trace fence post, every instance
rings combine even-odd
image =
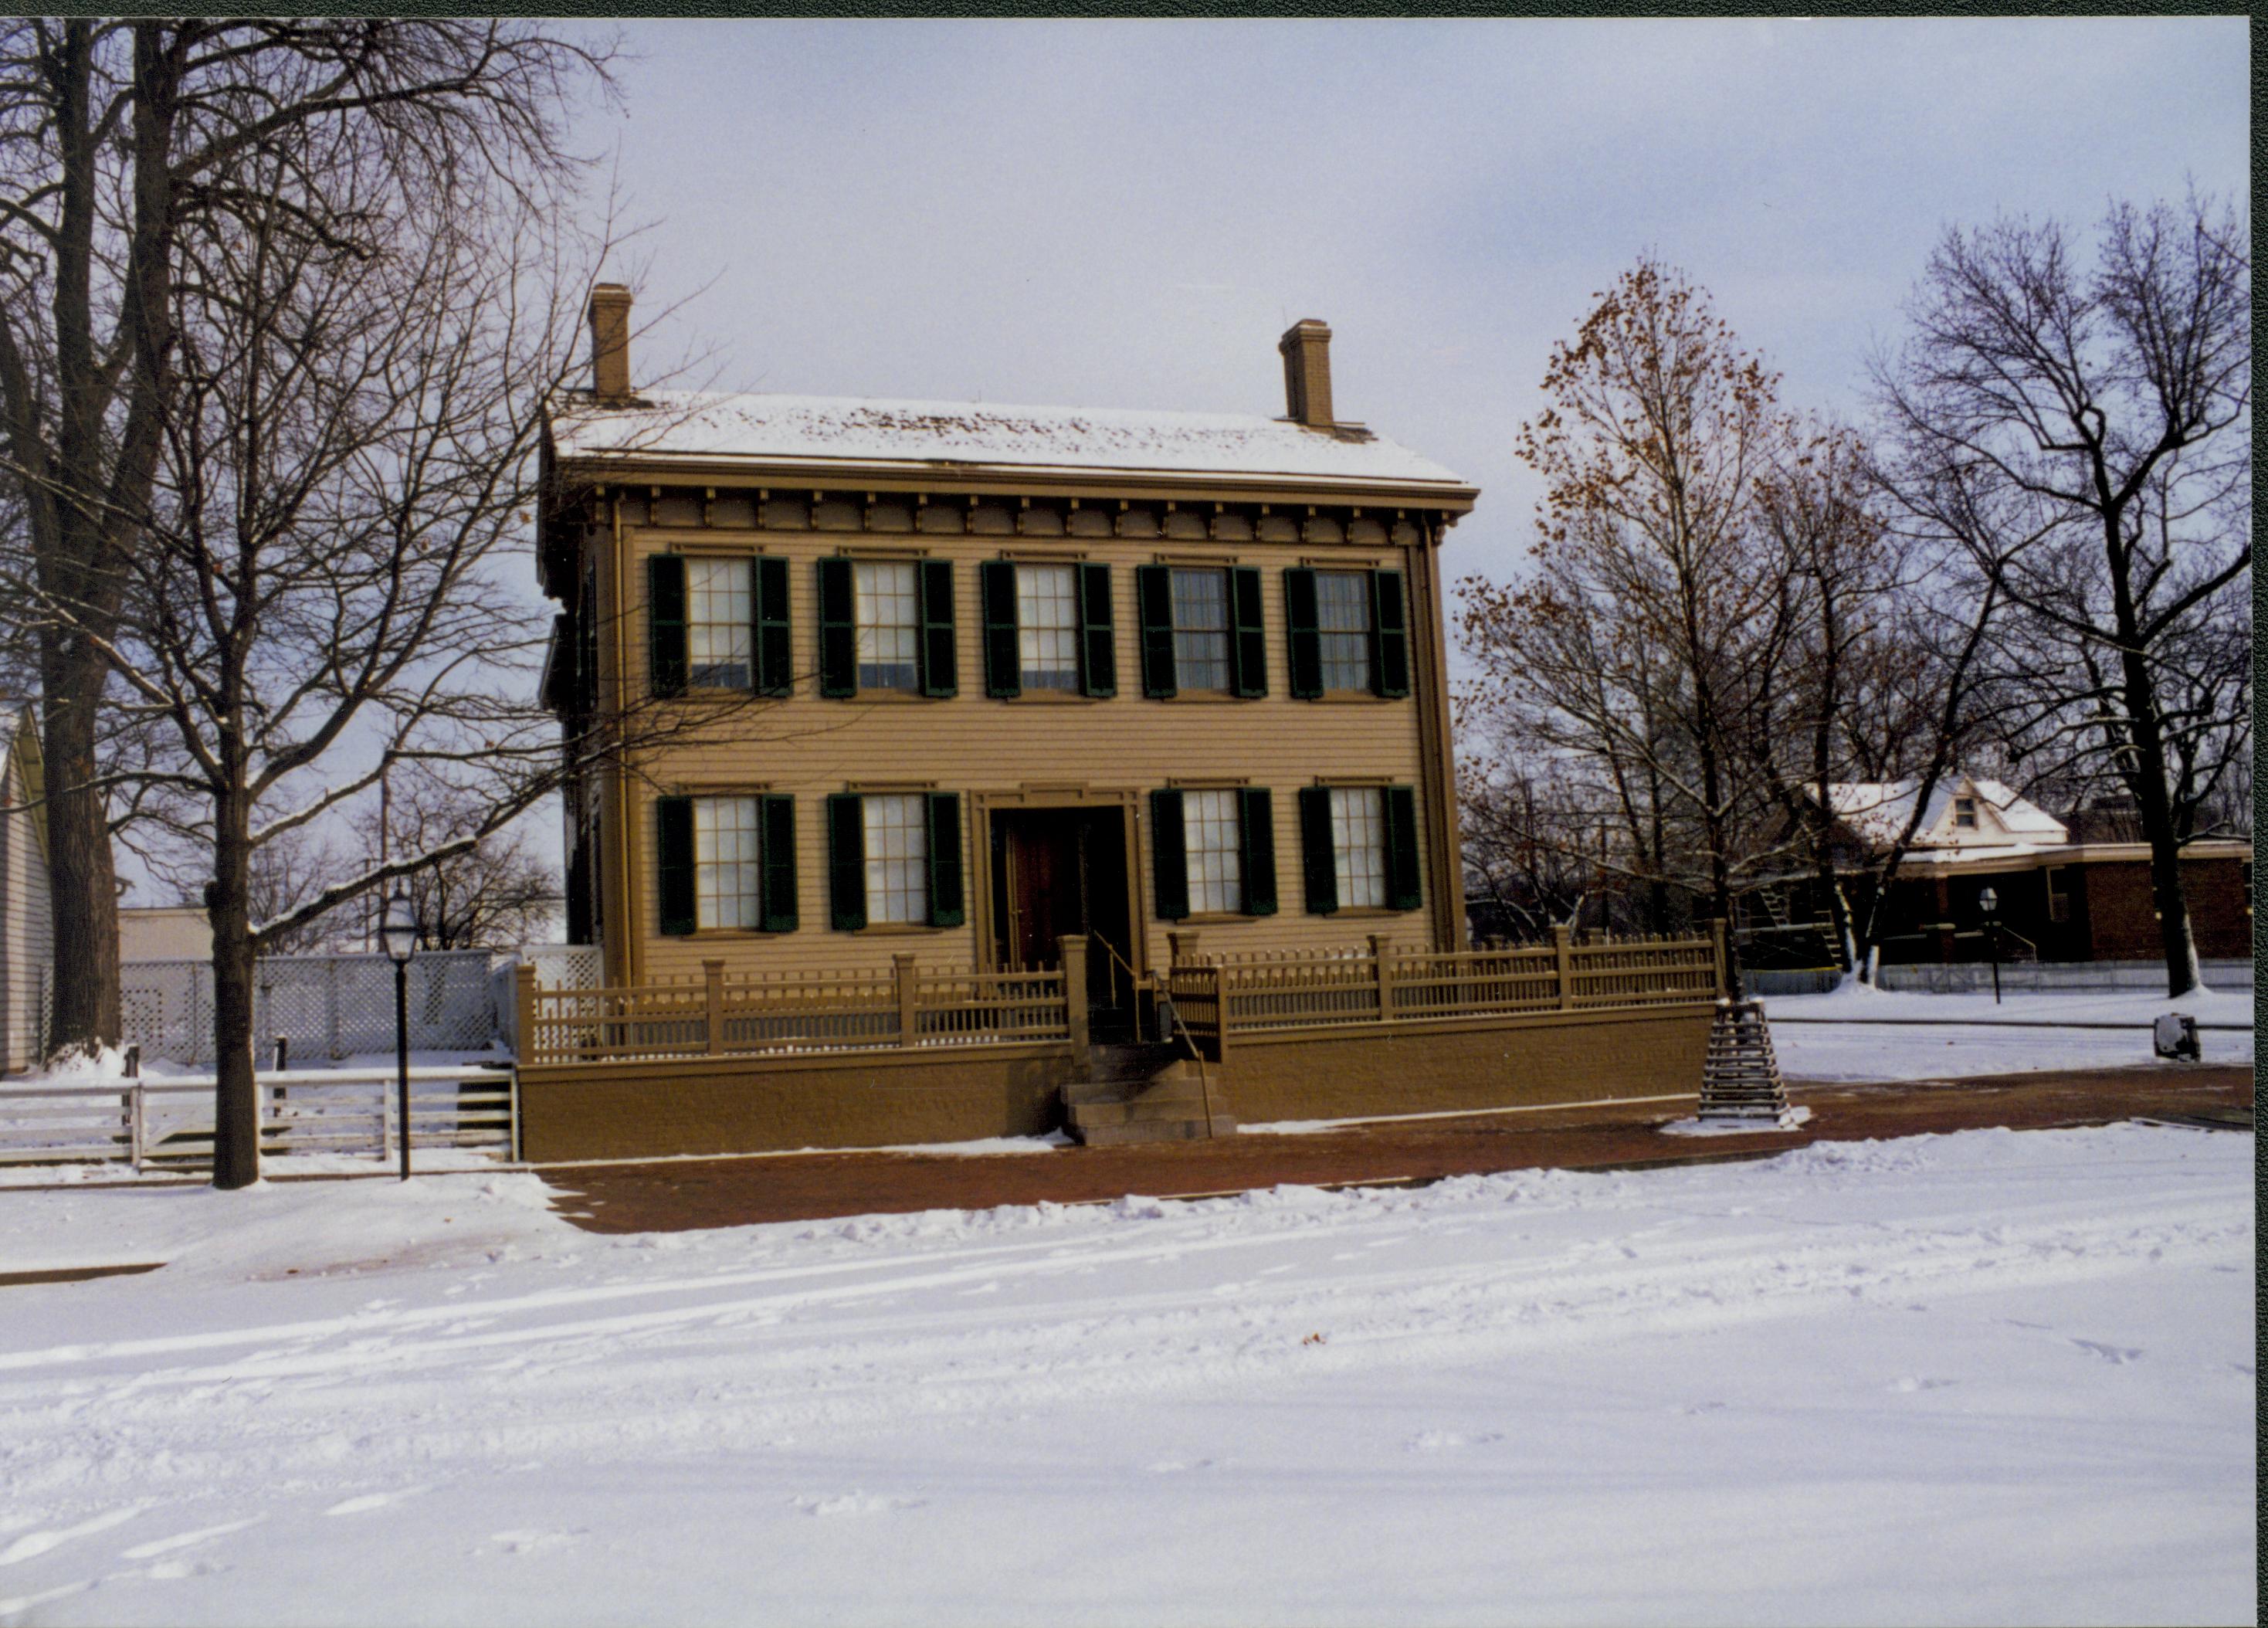
[[[517,1062],[525,1063],[533,1061],[536,1056],[535,1032],[535,994],[536,969],[531,962],[520,961],[513,969],[514,998],[514,1052]]]
[[[129,1124],[129,1163],[134,1171],[139,1173],[143,1168],[145,1147],[145,1101],[144,1086],[137,1081],[130,1087],[128,1095]]]
[[[725,1052],[725,1026],[723,982],[724,962],[721,959],[709,959],[703,961],[705,989],[706,1019],[706,1050],[709,1055],[715,1056]]]
[[[1216,1061],[1226,1069],[1229,1046],[1230,1016],[1229,972],[1226,961],[1218,961],[1212,966],[1215,1003]]]
[[[1574,995],[1572,957],[1572,930],[1570,924],[1554,924],[1552,931],[1558,991],[1558,1008],[1564,1011],[1574,1009]]]
[[[1170,931],[1167,934],[1170,964],[1177,966],[1194,962],[1198,959],[1197,954],[1199,935],[1196,930]]]
[[[1727,924],[1722,917],[1711,917],[1710,931],[1712,956],[1715,991],[1719,998],[1729,994],[1727,975]]]
[[[898,1014],[899,1044],[902,1047],[916,1046],[918,1037],[917,994],[916,978],[916,955],[910,952],[900,952],[892,956]]]
[[[1395,997],[1393,968],[1390,960],[1391,949],[1387,934],[1373,933],[1368,935],[1368,942],[1373,964],[1373,977],[1376,990],[1377,1014],[1381,1021],[1390,1021],[1394,1015]]]
[[[1083,1075],[1088,1066],[1091,1042],[1089,1011],[1086,999],[1089,942],[1085,935],[1066,936],[1058,942],[1069,1036],[1077,1071]]]

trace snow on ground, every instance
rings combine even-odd
[[[1769,1161],[1611,1175],[1536,1171],[1344,1195],[1289,1188],[1221,1201],[1003,1209],[611,1238],[571,1230],[527,1174],[210,1189],[0,1193],[0,1270],[165,1258],[155,1274],[0,1291],[0,1623],[1215,1622],[2238,1622],[2255,1613],[2252,1138],[2124,1125],[1810,1145]]]
[[[1990,994],[1882,991],[1851,984],[1830,994],[1765,998],[1775,1052],[1784,1075],[1793,1079],[1849,1081],[1919,1079],[2043,1070],[2148,1064],[2155,1060],[2148,1026],[2161,1012],[2183,1012],[2204,1024],[2244,1024],[2248,1033],[2205,1032],[2200,1037],[2205,1063],[2250,1064],[2253,1059],[2251,995],[2205,991],[2176,998],[2139,991],[2007,992],[1997,1006]],[[2117,1030],[2032,1026],[2114,1023],[2132,1026]],[[1919,1027],[1903,1020],[1915,1018],[1958,1027]],[[1782,1021],[1789,1018],[1845,1020],[1835,1023]],[[2011,1025],[1996,1032],[1984,1025]]]

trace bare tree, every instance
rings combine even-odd
[[[335,201],[305,185],[286,199],[263,191],[260,172],[299,143],[320,151],[350,131],[398,197],[460,195],[466,171],[484,168],[516,187],[563,167],[559,119],[566,94],[605,55],[519,21],[32,18],[0,23],[0,443],[15,509],[5,544],[21,556],[18,628],[36,653],[48,774],[59,1035],[67,1042],[107,1043],[119,1029],[115,887],[105,733],[127,593],[148,574],[135,568],[168,440],[180,365],[177,299],[185,244],[242,231],[280,209],[298,209],[313,233],[352,232]],[[365,186],[357,206],[374,207],[378,193]]]
[[[405,883],[420,948],[439,950],[510,947],[529,942],[551,931],[562,904],[561,880],[554,868],[530,853],[518,829],[493,827],[490,807],[473,787],[424,775],[357,821],[364,853],[360,869],[376,868],[387,854],[447,855],[410,873]],[[470,848],[460,845],[467,832],[477,833]]]
[[[1912,336],[1874,372],[1893,448],[1887,468],[1889,490],[1918,518],[1953,510],[1975,522],[1956,535],[2009,608],[2007,671],[2035,690],[2029,717],[2010,718],[2005,733],[2021,749],[2095,756],[2129,789],[2148,846],[2169,991],[2181,994],[2199,983],[2178,857],[2234,756],[2250,745],[2250,677],[2201,627],[2249,628],[2250,468],[2249,235],[2229,208],[2193,195],[2182,205],[2113,206],[2102,226],[2093,268],[2084,268],[2064,226],[2007,218],[1976,232],[1948,232],[1909,305]]]

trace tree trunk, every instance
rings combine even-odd
[[[97,770],[94,710],[51,692],[42,711],[54,961],[52,1035],[55,1050],[72,1045],[96,1047],[118,1044],[122,1032],[116,883],[105,795],[94,783]]]
[[[212,930],[216,1072],[214,1186],[225,1190],[240,1189],[260,1180],[257,1086],[254,1071],[254,947],[250,924],[250,858],[248,799],[239,795],[216,799],[214,874],[205,891]]]

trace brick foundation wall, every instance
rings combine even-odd
[[[2088,918],[2095,959],[2156,961],[2163,954],[2147,862],[2117,861],[2089,864],[2083,867]],[[2191,917],[2192,934],[2199,958],[2242,958],[2252,953],[2252,926],[2242,880],[2242,860],[2216,858],[2183,862],[2183,886]]]

